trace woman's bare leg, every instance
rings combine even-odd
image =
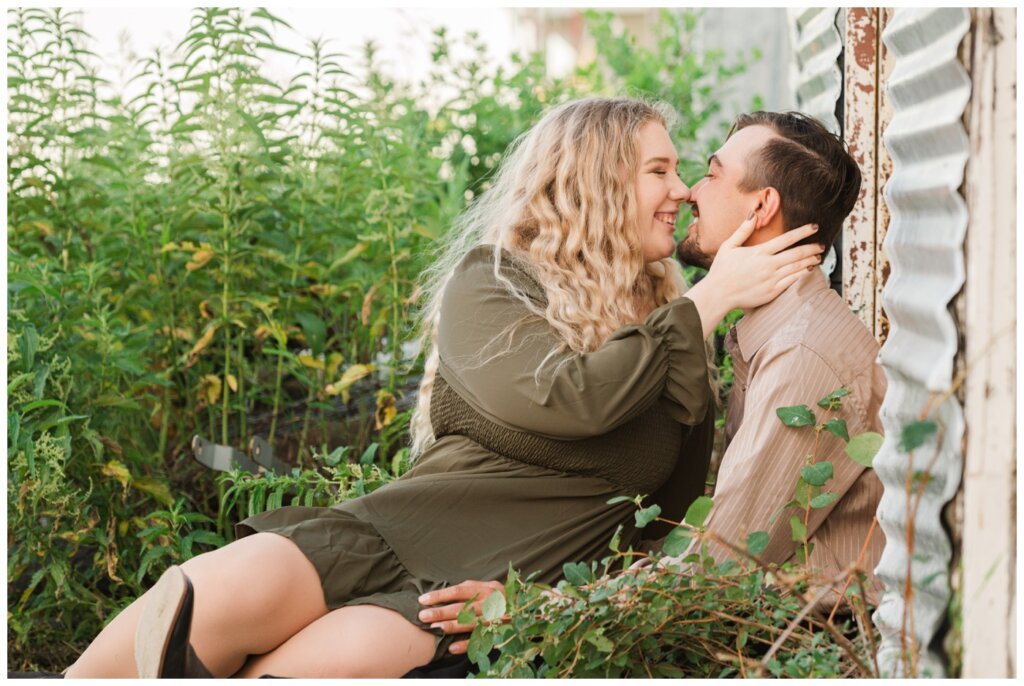
[[[194,608],[190,641],[199,658],[215,676],[227,676],[237,671],[250,654],[260,654],[271,650],[327,612],[318,574],[313,566],[296,545],[286,538],[272,533],[259,533],[238,540],[220,549],[198,556],[181,565],[194,587]],[[147,600],[148,591],[109,623],[68,671],[66,677],[137,677],[134,656],[135,633],[138,621]]]
[[[339,608],[314,621],[271,652],[253,656],[234,677],[254,678],[264,675],[300,678],[391,678],[400,677],[414,668],[428,663],[435,652],[437,637],[413,624],[395,611],[372,605],[359,605]]]

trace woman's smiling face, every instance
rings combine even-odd
[[[644,262],[653,262],[671,256],[676,249],[675,224],[680,203],[690,199],[689,189],[680,179],[677,172],[678,160],[674,146],[665,127],[656,122],[649,122],[640,129],[638,141],[640,165],[635,184],[639,228]]]

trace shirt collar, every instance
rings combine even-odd
[[[753,356],[779,328],[779,321],[797,310],[801,303],[828,288],[828,282],[823,272],[818,267],[792,285],[774,300],[747,313],[735,326],[736,339],[740,353],[745,361],[749,361]]]

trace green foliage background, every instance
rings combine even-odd
[[[421,362],[402,348],[411,339],[418,278],[452,220],[485,184],[506,146],[550,104],[592,93],[660,96],[681,112],[674,138],[684,145],[706,130],[728,78],[743,69],[742,60],[692,49],[696,16],[665,11],[652,49],[613,28],[612,15],[588,13],[588,28],[598,40],[599,60],[562,79],[550,77],[539,55],[517,57],[511,67],[494,66],[477,35],[454,42],[442,31],[436,33],[431,74],[419,84],[396,83],[380,67],[370,44],[358,60],[346,60],[323,42],[309,41],[287,83],[266,79],[263,64],[285,24],[265,10],[195,9],[190,28],[174,51],[157,51],[135,64],[138,97],[103,99],[89,37],[61,9],[15,9],[8,12],[8,651],[9,669],[60,669],[69,664],[101,627],[170,565],[231,539],[230,523],[248,514],[288,503],[325,504],[370,491],[403,471],[409,405]],[[290,475],[212,474],[188,457],[188,442],[194,433],[243,448],[253,434],[269,437],[279,455],[296,467]],[[455,58],[454,45],[469,46],[469,58]],[[693,179],[704,165],[696,158],[686,171]],[[397,398],[397,416],[386,412]]]

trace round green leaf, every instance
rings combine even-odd
[[[489,622],[499,622],[506,612],[506,600],[503,594],[499,592],[492,592],[484,601],[482,605],[482,615],[485,620]]]
[[[904,426],[902,430],[899,446],[901,451],[909,453],[922,445],[931,435],[937,431],[937,426],[935,422],[928,420],[923,421],[914,421]]]
[[[838,496],[836,493],[830,492],[824,492],[811,499],[810,503],[810,507],[816,509],[826,507],[836,500]]]
[[[683,520],[691,526],[695,528],[702,528],[714,504],[712,498],[705,496],[700,496],[689,506]]]
[[[659,516],[661,512],[660,506],[656,505],[651,506],[635,512],[635,519],[637,528],[642,528],[644,527]]]
[[[815,419],[813,414],[810,409],[805,405],[777,408],[776,413],[784,425],[792,427],[811,426],[815,425]]]
[[[827,409],[838,409],[841,405],[841,398],[849,395],[849,391],[844,387],[841,387],[818,401],[818,406]]]
[[[692,534],[691,530],[683,526],[677,526],[669,533],[664,542],[662,548],[662,552],[666,555],[674,557],[682,554],[688,547],[692,538]]]
[[[790,524],[792,536],[792,540],[796,542],[802,542],[805,538],[807,534],[807,529],[800,515],[793,515],[790,519]]]
[[[770,539],[768,532],[763,531],[755,531],[747,535],[747,552],[754,556],[761,554],[768,546]]]
[[[856,462],[867,467],[872,467],[874,458],[883,443],[884,438],[881,434],[874,432],[866,432],[853,437],[849,442],[845,448],[846,455]]]
[[[850,438],[845,420],[838,418],[833,418],[826,422],[824,426],[826,430],[844,441],[849,442]]]
[[[809,484],[813,486],[823,486],[833,475],[833,466],[831,462],[827,461],[824,461],[803,467],[800,471],[800,476]]]
[[[591,570],[586,564],[577,562],[572,562],[563,564],[563,574],[566,580],[571,584],[575,586],[581,586],[589,583],[592,579]]]

